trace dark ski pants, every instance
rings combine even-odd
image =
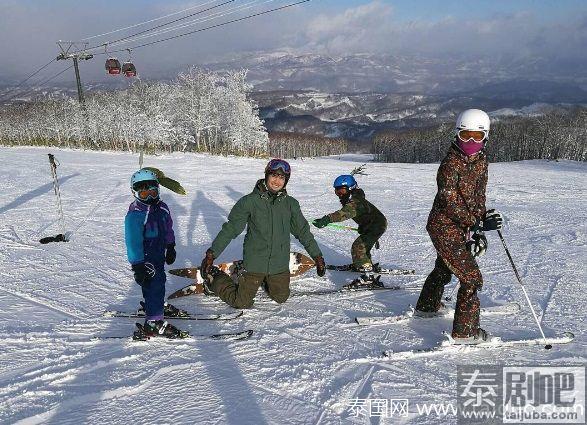
[[[235,284],[231,277],[223,273],[215,276],[211,284],[211,290],[225,302],[235,308],[242,309],[247,309],[252,307],[254,302],[254,298],[260,286],[262,285],[270,298],[278,303],[283,303],[289,298],[290,292],[289,284],[290,282],[290,274],[287,270],[286,272],[272,275],[268,274],[245,272],[238,277],[238,284]]]
[[[166,280],[166,276],[164,268],[156,268],[155,276],[148,282],[142,286],[142,292],[145,303],[146,320],[162,320],[164,315],[165,284]]]
[[[353,242],[351,249],[352,260],[354,267],[358,269],[365,265],[372,265],[371,254],[371,250],[378,240],[384,233],[385,229],[381,231],[373,232],[362,234]]]
[[[444,228],[441,234],[430,233],[431,239],[438,253],[434,269],[426,279],[416,306],[419,311],[434,312],[440,308],[445,285],[449,283],[453,274],[459,279],[460,287],[457,296],[452,334],[453,337],[466,337],[478,334],[480,323],[480,302],[477,293],[483,283],[481,273],[477,264],[471,253],[466,248],[465,234],[460,229],[451,226],[450,228]]]

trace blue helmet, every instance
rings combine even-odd
[[[357,183],[356,181],[352,175],[339,175],[335,180],[333,184],[334,189],[335,188],[340,187],[346,187],[350,190],[357,188]]]
[[[148,169],[143,168],[135,172],[131,177],[131,182],[130,180],[131,185],[130,185],[132,190],[133,189],[135,184],[140,182],[147,181],[154,181],[158,183],[158,180],[156,174],[152,171]]]
[[[135,198],[144,203],[153,204],[159,201],[159,183],[156,174],[151,170],[143,168],[133,173],[130,181],[131,190]],[[141,190],[141,189],[152,187],[152,190]]]

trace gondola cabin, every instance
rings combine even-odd
[[[121,72],[121,68],[120,61],[117,59],[112,57],[107,59],[105,64],[105,68],[108,74],[113,75],[119,75]]]
[[[122,72],[125,76],[130,77],[134,77],[137,75],[136,68],[132,62],[125,62],[122,66]]]

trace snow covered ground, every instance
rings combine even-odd
[[[241,318],[226,322],[176,322],[195,334],[254,329],[254,335],[247,341],[188,341],[136,343],[125,340],[89,340],[92,335],[131,335],[134,320],[100,316],[106,308],[136,309],[141,289],[134,283],[124,254],[123,219],[131,199],[127,182],[138,164],[137,155],[34,148],[0,148],[2,159],[0,213],[0,423],[107,424],[153,423],[254,424],[456,423],[456,417],[418,414],[417,403],[456,403],[456,366],[462,364],[585,364],[587,339],[585,331],[587,237],[586,218],[586,163],[533,161],[491,164],[487,204],[500,210],[508,217],[504,234],[547,336],[570,330],[576,334],[576,342],[547,351],[541,347],[468,351],[407,360],[387,361],[375,358],[385,349],[402,350],[430,347],[442,340],[441,331],[451,329],[450,318],[376,327],[359,327],[352,322],[357,315],[399,314],[416,301],[421,286],[436,257],[424,227],[434,194],[437,164],[368,164],[369,175],[358,180],[370,200],[387,215],[390,226],[374,256],[384,265],[417,269],[417,276],[383,277],[384,282],[406,284],[406,290],[294,297],[279,306],[260,293],[256,305]],[[177,267],[198,264],[236,199],[249,192],[262,173],[265,160],[176,154],[146,158],[145,165],[155,166],[181,181],[189,193],[183,197],[164,190],[162,197],[172,209],[178,245]],[[480,299],[485,306],[516,300],[523,310],[515,316],[482,318],[484,328],[507,339],[537,337],[539,333],[496,234],[489,234],[489,253],[479,261],[486,283]],[[368,159],[365,155],[292,161],[293,175],[287,187],[310,219],[339,208],[330,182]],[[409,417],[354,417],[348,400],[357,399],[409,399]],[[71,242],[39,245],[39,238],[59,233],[47,153],[53,152],[62,165],[58,168],[67,230],[74,232]],[[313,229],[328,263],[348,263],[353,232]],[[319,279],[313,270],[292,285],[292,291],[339,287],[353,278],[349,273],[333,272]],[[233,310],[214,299],[191,296],[175,304],[192,312],[228,312]],[[242,235],[220,257],[227,260],[241,257]],[[168,294],[188,283],[185,279],[169,276]]]

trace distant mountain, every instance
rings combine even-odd
[[[477,107],[492,112],[494,116],[536,114],[552,108],[565,108],[570,105],[587,104],[587,67],[558,66],[543,59],[534,57],[498,58],[438,57],[362,54],[355,54],[337,57],[319,54],[302,54],[291,51],[272,52],[247,52],[212,63],[202,64],[203,68],[220,72],[237,69],[248,69],[248,81],[255,87],[251,95],[258,104],[266,126],[271,131],[290,131],[324,135],[330,137],[344,137],[368,143],[373,133],[381,129],[423,126],[454,119],[455,115],[463,109]],[[125,88],[129,83],[128,79],[114,79],[104,82],[83,84],[86,91]],[[53,91],[75,95],[75,85],[39,89],[36,93]],[[186,69],[187,65],[165,73],[164,81]]]
[[[205,65],[214,70],[245,68],[249,70],[249,80],[254,85],[256,90],[314,90],[333,93],[348,92],[365,92],[443,94],[472,90],[479,87],[507,81],[538,81],[538,88],[549,82],[573,84],[578,87],[587,88],[587,69],[555,67],[541,58],[446,57],[435,58],[418,55],[409,56],[366,54],[355,54],[339,57],[316,54],[298,54],[290,52],[251,52],[233,57],[228,60]]]

